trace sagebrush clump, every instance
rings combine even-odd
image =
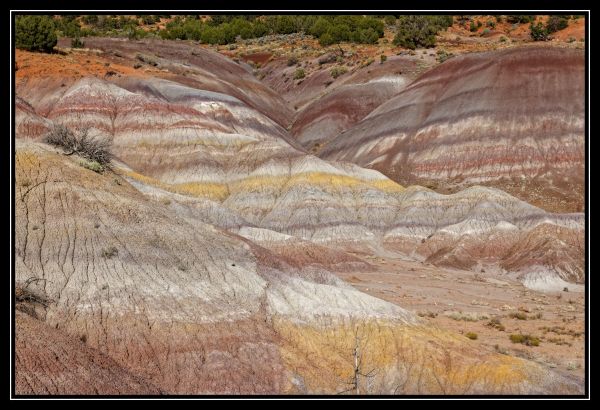
[[[293,77],[295,80],[302,79],[305,77],[305,73],[304,69],[300,68],[296,70]]]
[[[347,71],[348,70],[344,67],[335,67],[331,69],[330,73],[333,78],[336,78],[346,73]]]

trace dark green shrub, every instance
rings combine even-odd
[[[471,21],[470,26],[470,30],[471,32],[475,32],[477,30],[477,26],[476,26],[475,22]]]
[[[381,54],[380,57],[380,61],[382,65],[387,59],[387,56],[385,54]]]
[[[404,15],[399,17],[397,22],[398,30],[393,42],[396,45],[413,50],[419,47],[434,47],[436,42],[435,38],[436,34],[452,25],[452,16],[436,16],[414,15]]]
[[[61,32],[63,36],[75,38],[73,37],[79,37],[81,34],[81,28],[79,23],[76,18],[78,16],[72,15],[64,15],[54,21],[57,30]]]
[[[539,22],[537,24],[531,23],[530,28],[530,34],[531,38],[535,41],[546,41],[549,39],[549,35],[546,28],[543,23]]]
[[[329,27],[330,23],[324,16],[319,16],[309,29],[307,32],[315,37],[319,38],[324,34],[326,33]]]
[[[562,15],[551,15],[548,20],[546,24],[546,31],[550,34],[568,27],[568,16]]]
[[[96,15],[85,15],[82,17],[82,21],[86,24],[90,25],[94,25],[98,23],[98,16]]]
[[[298,79],[302,79],[306,76],[305,75],[304,69],[300,68],[296,70],[293,77],[296,81]]]
[[[384,20],[385,24],[390,25],[394,25],[396,22],[396,17],[392,15],[386,15],[384,18]]]
[[[240,15],[213,15],[206,23],[202,23],[196,16],[178,16],[159,32],[160,37],[168,39],[186,39],[199,40],[204,43],[215,44],[228,44],[235,41],[238,36],[244,39],[261,37],[268,34],[287,34],[304,32],[318,38],[323,46],[344,41],[351,41],[361,43],[376,43],[379,38],[383,36],[383,22],[379,19],[372,16],[344,15],[329,15],[325,16],[309,15],[273,15],[261,20],[256,19],[256,16]]]
[[[278,34],[290,34],[298,31],[298,24],[297,16],[287,15],[277,15],[273,16],[269,16],[267,19],[267,26],[271,29],[273,33]]]
[[[160,18],[156,15],[145,15],[141,17],[141,19],[142,23],[148,25],[156,23],[160,21]]]
[[[535,20],[535,15],[506,15],[506,19],[508,23],[517,24],[515,23],[520,23],[522,24],[532,22]]]
[[[15,27],[15,42],[16,48],[32,51],[37,51],[48,52],[52,51],[57,42],[56,27],[53,20],[50,16],[42,15],[24,15],[16,16]]]
[[[331,34],[330,34],[327,32],[326,32],[319,37],[319,44],[323,46],[325,46],[330,45],[335,43],[335,41]]]

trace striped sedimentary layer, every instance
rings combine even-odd
[[[376,109],[351,129],[338,135],[320,153],[321,157],[331,160],[342,160],[377,169],[402,184],[426,184],[441,190],[475,184],[495,186],[546,209],[565,212],[583,211],[584,131],[584,59],[581,50],[540,47],[528,47],[458,56],[425,73],[397,95]]]
[[[479,351],[462,338],[421,326],[415,316],[399,307],[364,294],[343,283],[320,264],[294,268],[285,259],[247,239],[266,241],[269,237],[245,229],[245,238],[179,213],[169,204],[152,199],[109,170],[101,175],[83,167],[75,156],[65,156],[38,143],[17,140],[16,167],[16,283],[30,283],[29,290],[45,297],[49,304],[39,312],[49,330],[32,329],[38,344],[43,333],[62,346],[50,353],[40,346],[39,357],[54,357],[34,372],[30,363],[25,363],[18,380],[35,376],[49,380],[58,362],[67,378],[54,378],[55,392],[86,393],[89,385],[81,382],[97,374],[98,391],[140,392],[193,393],[336,393],[347,387],[344,381],[352,372],[352,347],[360,344],[365,366],[377,366],[377,377],[360,387],[371,393],[442,393],[495,392],[499,393],[576,392],[577,388],[558,376],[543,370],[538,364]],[[62,386],[82,366],[101,359],[106,361],[87,368],[78,385]],[[22,384],[24,393],[45,393],[47,382],[30,385]],[[17,356],[31,359],[30,344],[19,338]],[[32,327],[27,321],[18,320],[17,330],[24,338]],[[448,353],[452,355],[453,368],[446,367]],[[105,386],[108,371],[113,373],[109,384]]]
[[[250,105],[248,83],[220,82],[217,67],[198,59],[193,73],[169,75],[176,65],[152,52],[164,74],[56,79],[25,79],[16,88],[46,120],[110,137],[116,158],[111,169],[99,174],[87,169],[76,155],[64,156],[58,150],[24,138],[40,139],[40,135],[18,135],[16,161],[16,277],[21,284],[37,278],[30,287],[51,301],[41,316],[48,326],[92,349],[115,362],[96,371],[103,375],[115,366],[139,378],[142,389],[172,393],[335,393],[346,389],[353,367],[352,349],[358,344],[364,355],[365,372],[376,366],[378,377],[361,386],[363,393],[507,393],[574,392],[578,389],[535,364],[482,351],[463,339],[420,325],[417,317],[401,308],[359,292],[332,274],[334,270],[372,268],[344,251],[359,248],[377,252],[399,252],[435,263],[477,269],[464,261],[475,256],[481,266],[487,263],[525,276],[524,280],[540,283],[539,277],[580,281],[578,267],[584,259],[573,257],[572,251],[582,233],[582,214],[550,214],[495,189],[476,187],[448,196],[421,187],[402,187],[377,171],[344,162],[329,162],[307,154],[267,112],[278,104]],[[502,253],[493,251],[493,232],[505,232],[508,226],[519,233],[495,242]],[[114,40],[123,59],[140,46]],[[460,251],[481,245],[481,237],[491,244],[477,253]],[[521,241],[517,252],[507,251],[513,236]],[[213,76],[204,89],[201,80],[201,69]],[[74,373],[84,359],[70,365]],[[46,391],[41,383],[34,393]],[[128,380],[124,372],[114,376]]]
[[[291,119],[292,112],[277,93],[256,79],[248,69],[221,54],[196,45],[192,42],[182,41],[175,42],[156,39],[132,40],[103,37],[99,38],[87,37],[85,43],[86,47],[98,53],[111,64],[133,67],[138,67],[133,74],[125,77],[155,77],[164,78],[188,86],[231,96],[281,125],[287,125]],[[68,46],[64,40],[59,45]],[[116,75],[110,79],[120,78]]]
[[[289,133],[308,150],[316,153],[332,139],[342,132],[347,130],[364,118],[377,107],[390,99],[404,89],[424,69],[417,60],[409,57],[392,56],[385,63],[369,65],[351,70],[334,79],[330,73],[341,68],[333,63],[319,65],[320,70],[312,74],[299,85],[292,88],[286,98],[291,98],[291,102],[302,107],[296,114]],[[276,89],[285,90],[286,86],[280,74],[287,75],[288,67],[281,66],[281,62],[275,61],[269,64],[262,70],[267,74],[263,80]],[[322,84],[325,80],[324,90]]]
[[[24,100],[17,96],[15,102],[15,134],[17,137],[38,139],[44,136],[51,128],[52,122],[36,113],[33,107]]]
[[[320,147],[367,116],[371,111],[403,89],[408,80],[401,76],[391,76],[378,78],[365,83],[344,85],[321,97],[302,110],[296,117],[290,131],[294,138],[306,148],[317,152]]]
[[[583,234],[583,214],[550,214],[496,189],[475,187],[450,195],[441,195],[425,188],[413,187],[406,189],[378,172],[342,162],[328,162],[307,154],[289,143],[281,127],[234,97],[196,89],[163,79],[124,78],[111,82],[91,77],[79,80],[61,95],[47,115],[52,121],[72,127],[87,127],[112,139],[116,156],[123,164],[122,173],[140,186],[153,186],[167,192],[200,199],[193,204],[173,198],[188,215],[233,231],[244,226],[256,227],[324,245],[344,246],[350,243],[361,243],[379,249],[382,242],[400,241],[409,243],[410,247],[400,247],[403,251],[424,258],[436,255],[432,260],[436,263],[476,268],[479,259],[489,259],[490,255],[480,256],[463,254],[460,262],[439,258],[440,250],[459,246],[466,237],[476,245],[481,241],[481,233],[497,230],[498,224],[508,223],[523,236],[542,222],[555,226],[566,226],[575,237]],[[525,274],[541,267],[564,280],[581,282],[583,278],[583,261],[572,241],[560,242],[561,230],[553,246],[566,248],[550,262],[521,251],[522,263],[505,263],[503,267]],[[445,245],[440,248],[421,246],[419,241],[443,229]],[[496,262],[501,263],[509,254],[496,252]],[[452,230],[451,226],[464,226],[463,230]]]
[[[72,336],[85,339],[89,345],[165,391],[182,393],[221,392],[275,393],[285,389],[286,377],[278,350],[278,335],[268,323],[272,318],[310,324],[316,316],[381,318],[407,325],[417,322],[413,315],[400,308],[357,291],[321,267],[294,268],[272,253],[242,238],[197,220],[182,217],[163,203],[150,200],[117,175],[100,175],[81,166],[74,157],[66,157],[48,150],[41,145],[18,141],[16,161],[17,168],[16,241],[16,281],[24,283],[31,278],[41,279],[31,288],[53,301],[44,315],[47,324]],[[259,380],[252,377],[252,373],[261,374]]]

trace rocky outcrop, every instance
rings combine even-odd
[[[321,157],[331,160],[342,160],[377,169],[400,183],[428,185],[442,191],[477,184],[495,186],[545,209],[564,212],[579,212],[583,210],[584,134],[584,59],[581,50],[542,47],[528,47],[458,56],[425,73],[395,97],[380,106],[354,127],[332,139],[320,153]]]

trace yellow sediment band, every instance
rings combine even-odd
[[[226,184],[207,183],[195,182],[179,184],[168,184],[156,179],[138,173],[134,171],[122,170],[122,174],[145,184],[154,186],[163,190],[179,194],[187,195],[221,201],[225,199],[228,195],[228,190]]]
[[[386,192],[402,192],[405,188],[391,180],[382,180],[368,181],[348,176],[317,172],[308,172],[294,175],[291,178],[285,175],[277,176],[255,176],[242,179],[226,184],[198,182],[192,182],[180,184],[170,184],[145,176],[133,171],[122,171],[125,175],[144,183],[156,186],[169,191],[182,194],[222,201],[232,194],[274,188],[280,190],[289,189],[298,185],[307,184],[323,187],[342,188],[347,187],[355,189],[375,189]]]
[[[326,393],[338,393],[348,388],[344,382],[352,379],[354,372],[354,350],[357,345],[360,351],[361,371],[366,374],[374,368],[380,375],[395,374],[398,380],[371,379],[371,391],[367,391],[367,381],[364,377],[361,385],[362,393],[390,393],[396,384],[403,384],[399,394],[466,394],[483,390],[489,393],[515,393],[519,391],[520,385],[529,378],[528,364],[519,358],[478,351],[472,342],[440,329],[420,326],[408,326],[384,320],[358,320],[334,323],[324,328],[299,324],[281,318],[274,320],[274,326],[282,341],[280,353],[285,365],[292,373],[301,377],[308,390]],[[290,384],[289,393],[297,393],[296,387]]]

